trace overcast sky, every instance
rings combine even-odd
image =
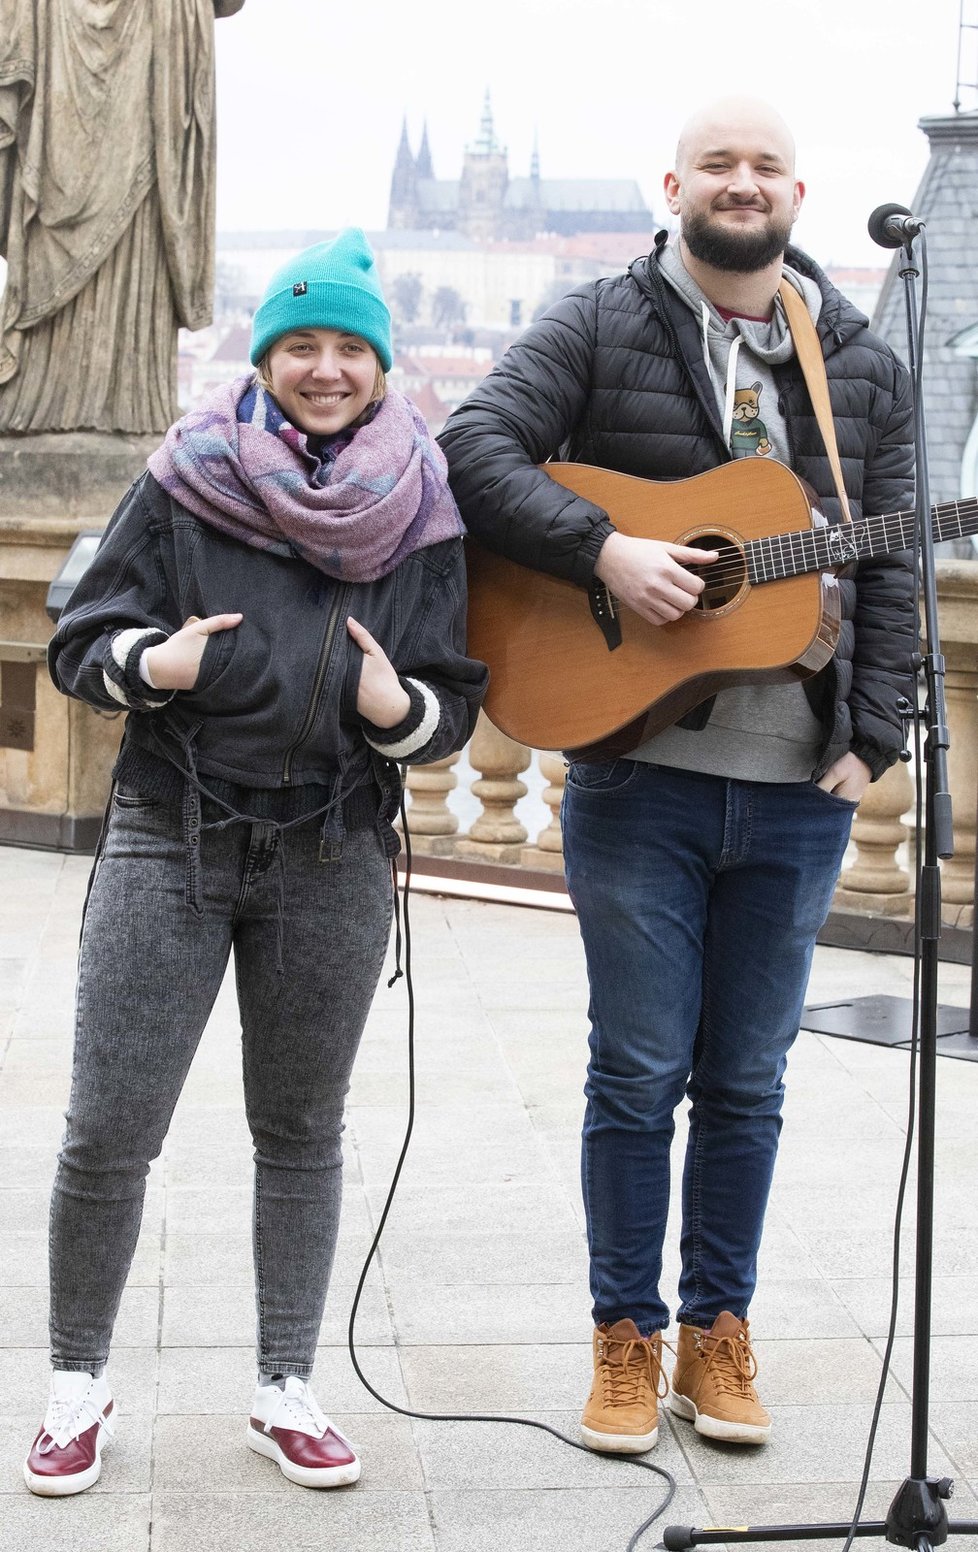
[[[866,237],[866,218],[877,204],[894,199],[910,206],[928,155],[918,118],[952,111],[957,67],[959,0],[768,0],[766,6],[723,0],[405,0],[366,0],[360,5],[323,0],[247,0],[241,13],[217,23],[218,159],[218,229],[384,227],[392,164],[405,111],[415,149],[426,116],[436,176],[458,177],[464,143],[476,137],[484,90],[489,87],[498,137],[508,146],[510,175],[526,175],[536,130],[544,177],[634,177],[658,218],[662,218],[661,175],[670,166],[678,128],[688,111],[721,93],[761,94],[781,110],[797,134],[799,172],[809,189],[795,237],[822,263],[875,264],[887,259]],[[978,31],[969,32],[963,78],[978,80]],[[961,99],[967,109],[978,103],[973,90]]]

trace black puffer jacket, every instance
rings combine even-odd
[[[558,485],[534,466],[556,455],[646,478],[673,479],[696,475],[730,459],[696,319],[660,275],[655,254],[635,261],[628,273],[579,287],[533,324],[447,423],[440,440],[449,462],[452,488],[468,528],[486,544],[519,562],[588,585],[611,524],[603,511]],[[805,688],[825,734],[816,777],[850,748],[865,761],[876,779],[896,758],[903,742],[896,700],[908,690],[912,644],[913,574],[909,555],[900,553],[864,561],[841,577],[842,628],[834,659]],[[786,262],[818,283],[824,298],[818,323],[852,517],[909,508],[913,503],[911,402],[907,370],[805,253],[789,247]],[[797,358],[774,370],[790,440],[792,468],[818,492],[826,516],[840,517],[831,472]],[[685,726],[704,726],[711,702],[684,718]]]

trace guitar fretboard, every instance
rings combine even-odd
[[[752,585],[841,566],[855,560],[912,548],[914,536],[915,516],[913,512],[899,512],[885,515],[860,518],[852,523],[791,532],[748,541],[744,546],[748,578]],[[934,542],[967,536],[978,532],[978,498],[966,498],[931,508]]]

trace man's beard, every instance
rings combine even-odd
[[[771,217],[763,229],[733,229],[722,226],[709,212],[684,213],[681,223],[681,234],[693,257],[717,270],[746,274],[761,271],[782,255],[790,237],[793,220],[779,221]]]

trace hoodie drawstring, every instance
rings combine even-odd
[[[732,341],[728,355],[724,388],[723,429],[724,442],[729,448],[731,439],[734,402],[736,390],[736,369],[739,352],[744,338],[738,333]],[[709,336],[711,317],[708,305],[704,300],[701,304],[701,316],[704,360],[712,381],[716,384],[717,380],[711,357],[709,345]]]

